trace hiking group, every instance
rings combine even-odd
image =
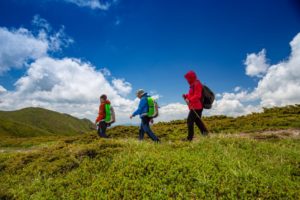
[[[202,84],[200,80],[199,81],[196,74],[194,71],[190,71],[184,76],[189,84],[190,88],[188,93],[182,95],[189,108],[189,113],[187,118],[188,134],[187,138],[184,140],[192,141],[194,136],[194,123],[199,128],[203,136],[208,136],[208,131],[205,125],[201,119],[202,115],[203,109],[210,109],[215,97],[213,92],[206,86]],[[153,119],[157,117],[159,113],[159,107],[156,101],[142,89],[139,89],[136,93],[136,95],[140,100],[138,107],[130,116],[130,119],[138,115],[140,116],[141,122],[139,129],[139,141],[144,139],[145,132],[153,141],[158,142],[160,141],[156,134],[152,131],[150,127],[150,123],[153,123]],[[106,134],[106,130],[111,124],[115,122],[115,113],[113,108],[110,102],[104,93],[100,98],[99,114],[95,122],[97,126],[98,135],[103,138],[109,138]]]

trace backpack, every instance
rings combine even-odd
[[[147,116],[151,118],[155,118],[158,117],[159,113],[159,107],[157,103],[152,97],[148,97],[147,99],[149,108],[147,115]]]
[[[203,85],[202,96],[202,100],[203,108],[206,109],[211,109],[212,107],[212,105],[215,99],[215,95],[210,88],[209,88],[205,85]]]
[[[105,115],[106,113],[104,121],[107,123],[111,124],[115,122],[116,118],[115,117],[115,113],[113,107],[109,104],[105,104]]]

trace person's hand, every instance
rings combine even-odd
[[[185,99],[186,102],[189,106],[190,102],[188,99]]]
[[[183,99],[186,99],[186,94],[184,94],[182,95]]]
[[[153,117],[150,121],[151,124],[155,123],[154,122]]]

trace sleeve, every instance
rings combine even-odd
[[[141,114],[143,113],[141,113],[143,109],[147,104],[147,102],[146,98],[144,98],[142,99],[141,100],[139,104],[138,109],[131,115],[135,116]]]
[[[98,116],[96,120],[96,122],[98,122],[104,119],[105,117],[105,113],[104,104],[101,104],[99,107],[99,111]]]

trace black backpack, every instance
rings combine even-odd
[[[203,85],[202,96],[202,101],[204,110],[205,109],[211,109],[212,107],[212,105],[215,99],[215,94],[205,85]]]

